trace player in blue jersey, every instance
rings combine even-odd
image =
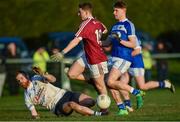
[[[119,92],[119,90],[126,90],[134,95],[136,95],[137,96],[138,108],[142,107],[143,103],[141,91],[136,89],[135,89],[127,84],[121,83],[119,78],[128,70],[130,66],[132,61],[132,57],[131,54],[133,50],[136,46],[136,41],[135,28],[132,22],[127,19],[126,16],[126,5],[123,1],[119,1],[114,4],[114,11],[113,13],[116,20],[117,18],[118,22],[117,23],[113,25],[110,35],[105,42],[110,42],[109,44],[113,45],[112,46],[112,50],[111,54],[112,58],[112,67],[109,74],[107,82],[107,84],[113,93],[113,98],[116,99],[116,92]],[[119,110],[118,114],[120,115],[124,115],[128,114],[128,113],[121,99],[119,99],[118,106]],[[121,40],[114,38],[114,33],[119,35],[117,36],[122,38],[121,39]],[[104,46],[103,42],[102,40],[102,45]]]
[[[149,81],[145,82],[144,74],[145,70],[144,69],[144,65],[142,56],[141,51],[141,47],[139,42],[137,38],[137,44],[136,49],[132,52],[133,58],[133,60],[129,70],[128,71],[131,76],[135,78],[135,80],[137,83],[138,87],[142,90],[148,90],[156,88],[165,88],[170,89],[171,92],[175,93],[175,88],[173,84],[168,80],[160,81]],[[124,104],[129,108],[131,108],[131,104],[129,94],[127,91],[121,91],[122,94],[125,99],[125,100]],[[130,82],[128,81],[129,79],[127,74],[123,76],[127,78],[123,78],[125,79],[120,81],[123,81],[125,83],[126,83]]]

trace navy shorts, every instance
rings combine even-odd
[[[63,111],[63,105],[68,102],[73,101],[79,104],[79,98],[81,94],[79,93],[68,91],[64,94],[64,95],[57,103],[55,109],[55,114],[58,116],[66,116],[70,115],[73,111],[72,109],[71,111],[67,113]]]

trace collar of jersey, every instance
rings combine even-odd
[[[120,22],[124,22],[128,20],[126,17],[124,20],[118,21]]]
[[[29,84],[27,88],[27,90],[31,89],[33,87],[33,83],[31,82],[29,82]]]
[[[88,17],[88,18],[83,21],[85,21],[89,19],[94,19],[94,17],[90,16],[92,17]]]

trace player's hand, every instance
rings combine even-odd
[[[141,53],[141,48],[136,48],[138,49],[134,49],[131,54],[133,56],[135,56]]]
[[[116,39],[120,41],[121,41],[121,33],[116,32],[112,32],[111,35],[111,37]]]
[[[102,41],[98,41],[99,45],[102,46]]]
[[[40,119],[40,116],[38,115],[32,115],[32,117],[31,117],[33,120],[38,119]]]
[[[62,61],[64,57],[64,56],[65,55],[60,52],[57,53],[51,56],[51,60],[57,62]]]
[[[33,66],[32,69],[33,72],[38,75],[43,75],[45,73],[40,69],[41,68],[37,66]]]

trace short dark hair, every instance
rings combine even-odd
[[[120,0],[116,2],[113,6],[115,8],[127,8],[127,7],[126,3],[122,0]]]
[[[91,3],[87,2],[83,3],[81,3],[79,4],[79,8],[80,8],[84,10],[88,10],[88,12],[89,10],[91,13],[93,8]]]
[[[21,74],[26,78],[29,80],[30,78],[29,74],[25,71],[24,70],[21,70],[17,71],[16,75]]]

